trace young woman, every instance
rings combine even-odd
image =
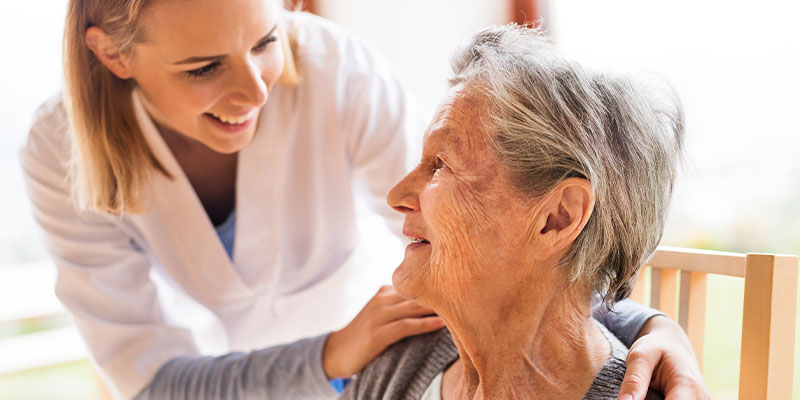
[[[336,326],[348,261],[355,247],[354,185],[363,185],[373,207],[396,226],[398,219],[382,201],[392,184],[405,173],[405,137],[425,128],[402,87],[364,46],[328,22],[309,15],[283,12],[275,0],[70,0],[64,40],[65,93],[39,109],[21,158],[34,211],[59,272],[55,292],[71,313],[93,357],[116,397],[163,398],[329,398],[337,396],[330,379],[351,377],[388,346],[401,338],[442,328],[442,321],[428,310],[398,295],[390,288],[382,288],[350,324],[330,334],[321,334]],[[632,389],[643,392],[658,360],[661,387],[703,388],[690,348],[676,326],[647,309],[630,307],[622,316],[607,323],[618,336],[642,336],[631,356],[641,360]],[[310,337],[290,344],[266,347],[287,338]]]

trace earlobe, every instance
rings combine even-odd
[[[125,58],[121,53],[117,46],[113,43],[105,32],[97,27],[91,27],[86,31],[85,38],[87,47],[93,52],[100,62],[116,76],[122,80],[130,79],[131,75]]]

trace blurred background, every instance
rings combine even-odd
[[[592,66],[667,79],[679,94],[686,110],[688,155],[663,244],[729,251],[800,254],[800,87],[800,3],[783,1],[675,0],[668,2],[645,2],[633,0],[527,0],[316,0],[305,2],[305,7],[344,26],[386,59],[429,117],[444,92],[450,68],[448,57],[457,44],[480,27],[539,18],[561,52]],[[17,157],[36,107],[61,89],[61,34],[67,0],[30,0],[0,3],[0,117],[6,121],[0,137],[0,333],[0,399],[99,398],[104,394],[77,334],[52,293],[55,275],[30,213]],[[709,276],[708,286],[707,340],[703,375],[714,399],[737,399],[743,283],[739,279]],[[342,313],[354,313],[390,274],[402,255],[396,239],[389,237],[377,217],[364,213],[360,221],[367,267],[352,272],[353,305]],[[795,356],[794,400],[800,399],[800,357]],[[794,350],[800,354],[800,334]]]

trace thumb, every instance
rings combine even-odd
[[[657,358],[648,357],[640,352],[633,351],[628,354],[626,362],[626,372],[622,383],[620,389],[618,400],[639,400],[644,399],[648,389],[652,374],[658,362]]]

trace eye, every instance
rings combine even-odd
[[[217,70],[220,65],[220,61],[214,61],[214,62],[199,68],[192,70],[186,72],[190,78],[203,78],[211,76]]]
[[[269,44],[273,43],[273,42],[277,41],[277,37],[275,34],[264,39],[255,46],[252,50],[255,52],[261,52],[265,50]]]

